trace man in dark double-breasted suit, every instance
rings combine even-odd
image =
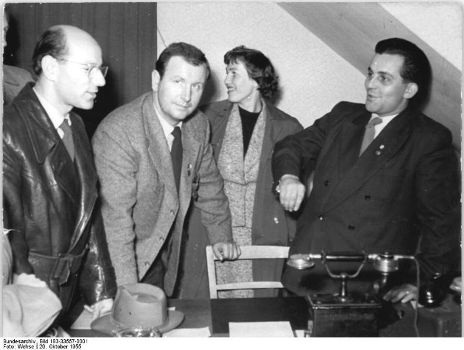
[[[365,105],[343,102],[336,105],[333,110],[300,133],[288,137],[276,145],[273,160],[273,171],[282,204],[286,210],[298,210],[306,190],[300,180],[305,174],[314,173],[313,186],[297,225],[297,232],[290,253],[314,253],[338,251],[415,255],[419,262],[422,279],[428,280],[437,275],[445,275],[459,269],[460,259],[459,235],[460,231],[460,213],[458,165],[449,130],[421,113],[418,107],[426,92],[430,77],[430,68],[427,58],[419,48],[406,40],[394,38],[381,41],[376,45],[376,53],[369,67],[365,84],[367,95]],[[336,291],[323,267],[319,265],[310,271],[301,272],[288,268],[283,279],[285,286],[299,293],[304,289],[328,291]],[[405,302],[417,296],[417,289],[413,280],[402,279],[384,295],[384,299]],[[369,133],[373,139],[369,145]]]

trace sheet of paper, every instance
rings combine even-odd
[[[295,337],[291,327],[290,322],[286,321],[278,321],[274,322],[229,322],[229,331],[230,337]]]
[[[83,329],[83,330],[92,328],[90,326],[93,314],[85,309],[83,311],[76,320],[71,327],[71,329]]]
[[[210,327],[206,327],[202,328],[182,328],[174,329],[168,332],[163,334],[163,337],[210,337],[211,335],[209,328]]]

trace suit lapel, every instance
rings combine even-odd
[[[265,164],[272,156],[273,149],[274,145],[274,140],[277,140],[277,135],[280,130],[277,129],[275,118],[265,103],[263,101],[263,106],[266,120],[265,125],[264,134],[261,153],[260,162],[260,169],[265,169]]]
[[[177,191],[174,179],[171,155],[167,141],[157,115],[156,115],[153,104],[153,94],[150,94],[150,97],[146,99],[143,105],[143,118],[145,133],[148,139],[148,151],[155,168],[154,170],[159,174],[161,180],[174,198],[177,198]]]
[[[328,177],[332,178],[334,182],[329,193],[325,196],[323,205],[332,207],[333,199],[340,187],[344,183],[346,174],[349,170],[357,161],[364,130],[364,126],[368,121],[371,115],[364,109],[358,112],[352,119],[342,123],[337,129],[330,132],[325,143],[327,146],[322,149],[315,172],[315,183]],[[323,166],[321,169],[321,163]],[[322,176],[322,179],[318,178]]]
[[[331,193],[327,201],[327,205],[324,209],[328,210],[336,206],[358,190],[373,176],[382,169],[386,162],[390,160],[401,148],[408,138],[411,132],[411,122],[413,114],[405,111],[393,119],[374,140],[354,164],[342,177]],[[358,153],[361,142],[360,140],[358,143]]]
[[[363,112],[351,122],[343,125],[340,135],[340,141],[337,150],[338,154],[337,159],[337,177],[338,181],[342,181],[347,173],[358,160],[359,156],[359,152],[362,140],[364,134],[365,126],[370,118],[370,115],[367,111]]]
[[[81,237],[92,215],[93,210],[97,197],[97,177],[93,163],[92,155],[88,145],[87,135],[84,130],[79,128],[77,117],[71,114],[72,127],[75,150],[75,159],[78,178],[80,182],[80,190],[78,198],[79,202],[79,208],[74,232],[70,250],[71,250]]]
[[[200,147],[200,143],[195,139],[196,134],[195,129],[191,127],[191,124],[188,120],[183,123],[182,130],[183,158],[182,170],[181,174],[179,195],[180,209],[181,213],[186,213],[190,204],[192,193],[192,182],[198,182],[199,178],[195,179],[193,178],[196,172],[194,170],[199,156],[198,154]]]
[[[67,151],[50,119],[40,103],[32,89],[32,85],[28,85],[21,97],[31,100],[35,103],[25,104],[27,117],[25,118],[26,122],[30,123],[31,130],[35,131],[30,133],[30,137],[35,154],[36,160],[39,164],[43,164],[49,162],[55,179],[58,185],[70,199],[71,201],[76,202],[74,188],[75,190],[75,176],[74,165]],[[60,208],[57,207],[58,213]]]
[[[224,138],[227,125],[231,111],[232,111],[233,105],[232,103],[227,103],[222,111],[217,112],[216,117],[211,122],[211,144],[213,148],[213,151],[216,163],[218,162],[218,159]]]
[[[212,136],[211,143],[213,147],[216,162],[218,161],[218,157],[221,149],[228,121],[233,107],[233,103],[227,103],[222,111],[218,112],[217,116],[211,124],[212,131],[211,129]],[[265,126],[264,136],[261,153],[260,162],[263,163],[268,159],[272,157],[273,147],[273,140],[278,140],[277,136],[281,130],[276,129],[275,117],[263,99],[263,107],[266,119]]]

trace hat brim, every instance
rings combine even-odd
[[[100,332],[107,335],[114,336],[113,331],[117,330],[122,327],[117,325],[112,321],[111,316],[111,312],[98,318],[91,323],[91,329],[95,331]],[[156,327],[161,333],[165,333],[179,326],[184,319],[184,315],[181,311],[173,310],[168,310],[168,319],[166,323],[158,327]]]

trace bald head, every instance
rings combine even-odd
[[[91,35],[85,31],[77,27],[68,25],[59,25],[51,27],[52,30],[56,28],[58,30],[62,30],[66,38],[67,44],[68,46],[73,45],[79,45],[99,46],[95,39]]]
[[[41,37],[35,48],[33,58],[34,70],[38,77],[34,88],[39,94],[47,99],[56,109],[64,114],[68,113],[73,108],[92,109],[99,88],[105,85],[105,79],[106,69],[102,69],[102,52],[100,47],[93,37],[79,28],[67,25],[57,25],[48,29]]]
[[[68,25],[55,25],[46,30],[41,36],[35,47],[33,55],[33,69],[38,77],[42,72],[42,58],[49,55],[57,59],[60,59],[71,53],[71,51],[87,50],[98,50],[101,56],[101,51],[100,47],[94,38],[90,34],[79,28]]]

